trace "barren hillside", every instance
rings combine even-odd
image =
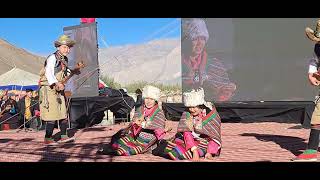
[[[181,45],[179,39],[163,39],[159,40],[155,40],[144,44],[120,46],[107,48],[103,48],[99,50],[99,62],[101,70],[102,75],[107,75],[114,78],[116,82],[123,84],[128,84],[134,81],[138,81],[157,82],[167,84],[181,84]]]
[[[15,66],[26,71],[30,72],[34,74],[38,74],[42,66],[45,59],[46,58],[38,56],[30,53],[23,49],[15,47],[8,42],[2,39],[0,39],[0,74],[2,74],[10,70]]]

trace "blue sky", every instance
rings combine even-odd
[[[170,38],[180,38],[180,26],[181,20],[178,18],[97,18],[98,26],[98,43],[100,48],[104,48],[108,46],[115,46],[129,44],[138,44],[155,39]],[[0,38],[5,40],[14,45],[20,48],[26,49],[28,51],[39,55],[46,56],[56,50],[53,45],[53,41],[57,39],[63,32],[63,27],[78,25],[80,22],[80,18],[0,18]]]

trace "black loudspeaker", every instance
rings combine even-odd
[[[68,35],[72,39],[76,41],[75,46],[71,48],[70,54],[68,56],[69,61],[68,64],[69,68],[72,69],[76,68],[77,63],[82,62],[84,63],[84,67],[80,69],[80,74],[75,75],[67,82],[65,90],[71,92],[72,98],[79,97],[93,97],[99,95],[98,83],[99,85],[99,71],[98,56],[97,33],[97,22],[94,23],[90,23],[78,25],[76,26],[64,27],[64,34]]]

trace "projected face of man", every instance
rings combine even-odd
[[[154,99],[150,98],[145,98],[144,101],[145,107],[149,109],[155,106],[156,105],[156,101]]]
[[[189,111],[192,116],[196,116],[200,114],[202,110],[199,106],[196,106],[192,107],[188,107]]]
[[[204,49],[206,42],[206,40],[204,36],[199,36],[195,38],[192,41],[192,56],[197,56],[201,54]]]
[[[66,45],[62,45],[58,47],[58,50],[62,55],[67,56],[70,52],[70,48],[72,48]]]

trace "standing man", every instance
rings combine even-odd
[[[26,94],[20,101],[19,99],[18,105],[20,112],[20,116],[19,118],[20,124],[24,124],[25,122],[25,126],[28,128],[27,131],[30,127],[33,130],[37,130],[38,126],[37,118],[35,118],[35,111],[38,110],[39,105],[37,101],[32,97],[33,94],[33,90],[31,89],[26,89]]]
[[[311,129],[307,148],[303,153],[296,157],[291,160],[296,161],[317,161],[317,156],[319,143],[320,127],[320,93],[317,97],[316,95],[315,104],[316,104],[311,120]],[[320,20],[318,20],[317,23],[316,29],[315,31],[308,27],[306,29],[306,34],[309,39],[316,43],[314,47],[314,58],[312,58],[309,64],[308,78],[311,84],[311,85],[319,87],[320,83],[320,75],[318,70],[320,66]]]
[[[75,41],[71,39],[65,35],[61,35],[59,39],[54,42],[54,45],[58,50],[55,52],[46,59],[44,66],[40,73],[40,83],[39,81],[40,89],[39,95],[40,111],[40,116],[42,120],[46,122],[46,130],[44,144],[56,144],[53,138],[53,132],[56,122],[60,123],[61,137],[58,142],[69,142],[75,139],[68,137],[67,132],[68,121],[67,120],[67,111],[65,98],[64,91],[65,86],[62,82],[68,75],[68,67],[67,69],[68,60],[67,56],[70,52],[70,48],[74,47]]]

